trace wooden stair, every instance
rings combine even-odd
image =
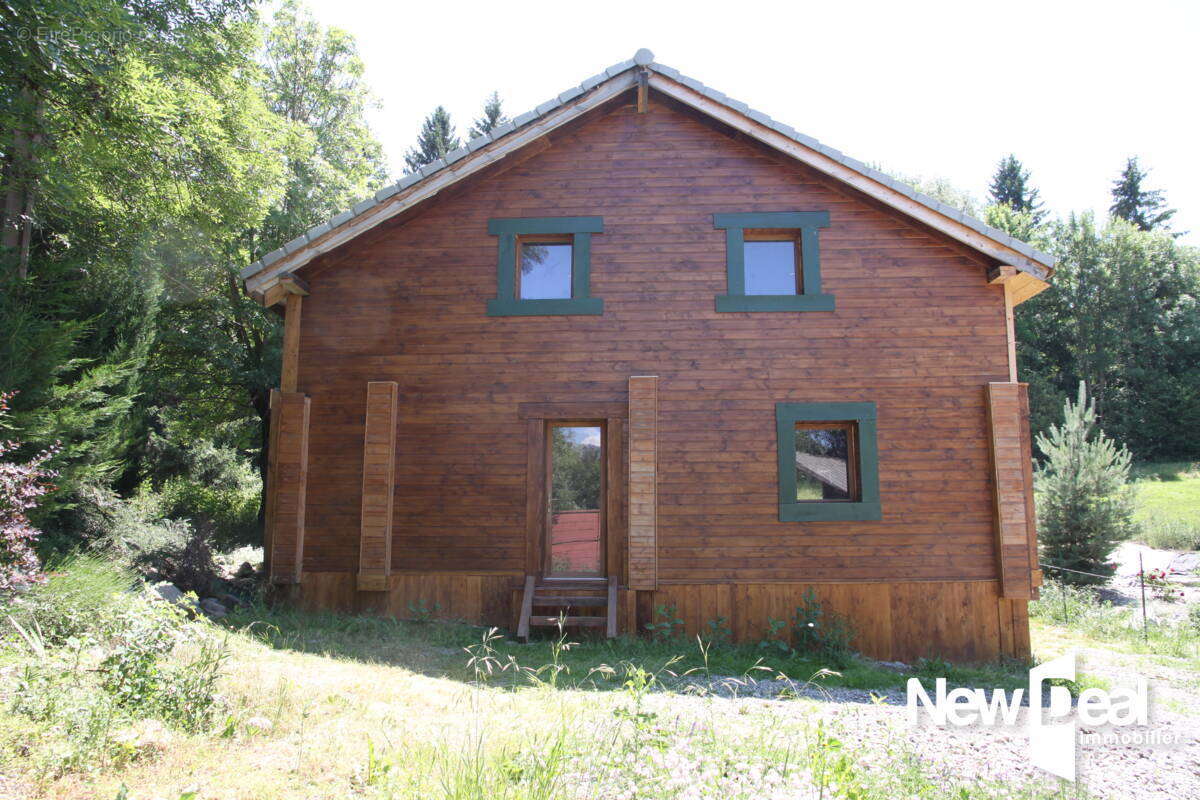
[[[531,627],[558,627],[561,618],[565,627],[605,627],[608,639],[617,636],[617,611],[618,599],[616,578],[546,578],[529,575],[526,577],[517,634],[522,641],[528,642]],[[581,609],[596,610],[586,615],[573,613]]]

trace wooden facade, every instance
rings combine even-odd
[[[769,617],[788,617],[810,587],[827,606],[853,620],[859,649],[875,657],[906,660],[929,654],[965,661],[1028,655],[1027,601],[1035,592],[1036,546],[1029,468],[1027,402],[1014,374],[1011,316],[1015,288],[1029,285],[993,258],[663,92],[632,87],[416,206],[312,259],[295,274],[308,296],[278,291],[266,300],[288,301],[292,386],[281,395],[272,435],[268,551],[275,580],[299,582],[298,602],[310,608],[367,609],[405,617],[422,608],[450,618],[515,628],[525,578],[543,569],[547,522],[547,424],[558,420],[601,427],[604,446],[604,561],[619,589],[621,630],[641,631],[659,605],[674,605],[690,633],[723,616],[739,639],[760,639]],[[879,520],[781,522],[777,503],[776,403],[871,402],[877,411]],[[827,211],[830,225],[820,230],[820,276],[834,311],[719,313],[713,299],[726,293],[726,236],[714,214],[796,211]],[[604,230],[590,234],[590,293],[603,301],[603,314],[489,317],[486,307],[497,291],[497,237],[488,233],[490,218],[601,216]]]

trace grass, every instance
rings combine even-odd
[[[131,630],[117,623],[140,600],[126,590],[127,577],[92,561],[64,569],[40,595],[35,610],[46,622],[41,655],[11,631],[0,643],[0,671],[13,676],[45,660],[54,683],[41,693],[0,680],[0,791],[31,798],[326,798],[441,798],[764,797],[945,798],[1058,797],[1053,787],[961,783],[929,772],[908,748],[901,732],[882,726],[864,742],[826,703],[802,698],[774,705],[679,685],[676,675],[784,674],[806,682],[822,665],[755,647],[714,646],[706,653],[689,641],[587,641],[571,647],[556,639],[518,646],[473,627],[257,609],[230,618],[224,630],[204,621],[180,621],[175,628],[179,644],[149,674],[191,674],[198,639],[220,640],[226,650],[210,713],[194,726],[164,712],[161,702],[103,705],[94,749],[63,758],[78,736],[65,716],[31,714],[30,698],[51,701],[67,695],[83,705],[113,695],[101,678],[112,670],[73,667],[108,663]],[[824,674],[825,684],[882,690],[899,686],[906,676],[856,658],[838,674]],[[1017,664],[965,669],[928,661],[916,673],[987,686],[1018,680]],[[74,620],[70,635],[60,640],[60,628]],[[88,607],[110,609],[102,614],[78,613]]]
[[[1141,464],[1134,467],[1133,475],[1137,504],[1136,520],[1141,530],[1139,539],[1150,546],[1162,549],[1183,550],[1200,550],[1200,464],[1193,462],[1162,462]]]

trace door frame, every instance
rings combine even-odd
[[[544,576],[548,549],[545,545],[548,526],[549,424],[576,423],[590,425],[601,423],[603,440],[602,501],[603,506],[602,557],[604,575],[617,578],[622,585],[626,582],[628,465],[627,436],[628,403],[620,401],[541,403],[523,403],[518,405],[518,419],[525,423],[527,456],[525,532],[526,536],[525,574]]]

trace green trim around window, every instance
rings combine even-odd
[[[590,273],[591,233],[603,233],[603,219],[599,217],[548,217],[544,218],[502,218],[488,220],[488,233],[499,237],[499,248],[497,262],[497,297],[488,301],[487,314],[493,316],[601,315],[603,311],[603,299],[590,297]],[[572,234],[572,297],[556,299],[520,299],[515,296],[517,236]]]
[[[830,225],[828,212],[811,212],[729,213],[714,214],[714,228],[726,230],[727,295],[716,297],[716,312],[834,311],[834,296],[821,293],[819,241],[819,229]],[[804,293],[799,295],[747,295],[745,291],[744,229],[773,229],[794,228],[800,231],[802,281]]]
[[[776,403],[779,505],[779,521],[877,521],[882,519],[879,491],[877,432],[875,404],[870,402],[845,403]],[[857,456],[861,497],[859,502],[833,501],[796,502],[795,427],[797,422],[855,422],[857,429]]]

